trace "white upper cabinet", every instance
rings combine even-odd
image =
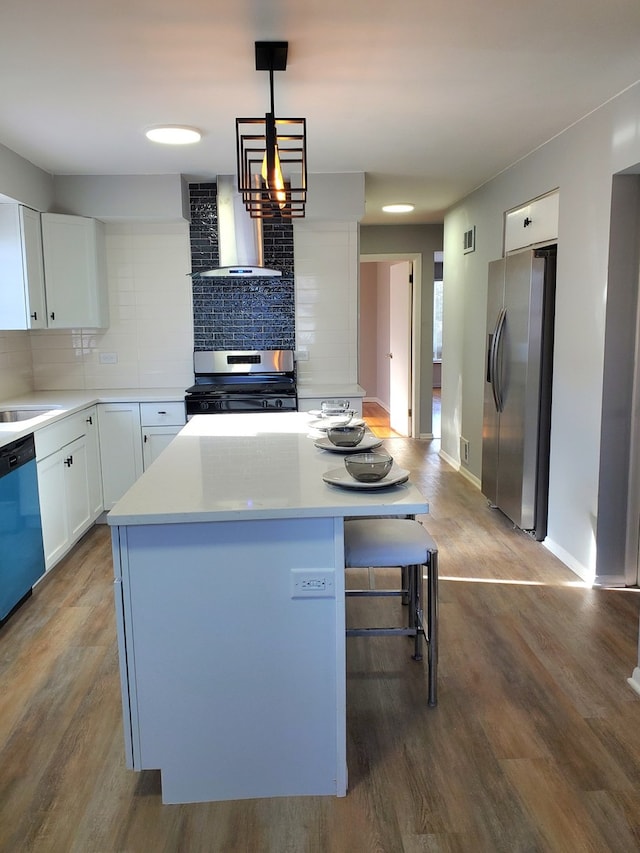
[[[109,324],[104,231],[103,223],[91,218],[44,212],[41,216],[48,320],[48,328],[96,327],[105,329]]]
[[[0,279],[2,283],[0,290],[0,329],[5,330],[46,328],[46,307],[41,226],[39,213],[20,204],[0,204]]]
[[[558,235],[559,192],[557,190],[529,202],[525,205],[505,213],[505,253],[529,246],[557,240]]]

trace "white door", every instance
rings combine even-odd
[[[411,330],[412,286],[411,281],[412,263],[407,261],[390,265],[390,347],[389,351],[390,365],[390,428],[403,437],[411,435],[411,418],[410,411],[411,389],[411,351],[412,347]]]

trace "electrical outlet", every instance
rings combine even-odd
[[[462,437],[460,437],[460,457],[462,462],[467,463],[469,462],[469,441]]]
[[[309,360],[309,352],[306,350],[296,350],[295,357],[296,361],[300,362]]]
[[[99,355],[99,364],[116,364],[118,361],[118,357],[116,352],[101,352]]]
[[[333,569],[318,570],[298,569],[291,569],[291,598],[335,598],[335,573]]]

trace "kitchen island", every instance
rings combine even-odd
[[[343,489],[323,482],[324,472],[344,465],[342,455],[315,448],[311,417],[304,413],[195,416],[111,511],[118,630],[127,767],[161,770],[163,802],[174,803],[295,795],[345,795],[347,790],[344,577],[343,521],[346,516],[423,514],[429,510],[424,498],[410,482],[380,490]]]

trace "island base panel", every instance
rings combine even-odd
[[[118,529],[117,543],[125,604],[125,624],[120,651],[127,661],[134,768],[162,770],[163,802],[176,803],[260,797],[346,793],[344,586],[341,519],[319,518],[134,526]],[[295,569],[321,570],[334,580],[326,597],[293,597],[292,578]]]

